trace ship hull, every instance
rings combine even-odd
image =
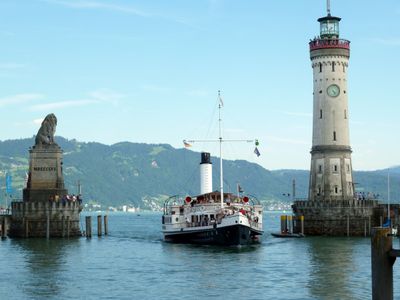
[[[248,245],[256,243],[259,243],[259,237],[263,232],[240,224],[236,224],[234,225],[203,229],[196,229],[188,231],[184,231],[164,232],[164,238],[166,242],[195,244],[214,245],[232,246],[237,245]]]

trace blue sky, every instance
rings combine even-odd
[[[325,0],[158,0],[152,1],[114,0],[0,0],[0,78],[1,140],[29,137],[36,133],[44,116],[52,111],[58,118],[57,135],[81,141],[94,141],[111,144],[121,141],[170,144],[175,147],[183,147],[182,139],[210,138],[217,135],[216,119],[217,91],[221,90],[224,101],[223,118],[224,136],[228,138],[259,138],[262,156],[255,157],[252,144],[227,144],[224,150],[227,158],[253,160],[268,169],[292,168],[309,169],[312,128],[312,76],[307,42],[319,33],[317,18],[326,15]],[[353,167],[358,170],[377,169],[400,164],[399,159],[400,106],[399,101],[400,2],[396,0],[375,1],[369,0],[332,0],[332,14],[341,17],[341,37],[351,40],[351,54],[348,77],[351,145],[353,149]],[[194,144],[193,150],[217,153],[216,144]]]

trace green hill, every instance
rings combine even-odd
[[[64,151],[64,173],[66,186],[70,193],[77,193],[77,182],[81,181],[83,194],[86,203],[90,201],[107,206],[120,206],[125,204],[149,208],[159,207],[163,200],[170,195],[181,194],[199,194],[199,168],[200,154],[186,149],[176,149],[166,144],[147,144],[124,142],[118,143],[110,146],[92,142],[87,143],[56,137],[57,142]],[[290,202],[291,198],[285,195],[292,192],[292,180],[296,179],[296,197],[305,198],[307,194],[308,184],[308,171],[302,170],[279,170],[269,171],[256,164],[241,160],[225,160],[224,164],[225,190],[235,193],[237,182],[248,193],[253,195],[263,201],[276,202]],[[34,143],[34,138],[0,141],[0,179],[2,192],[1,196],[5,195],[5,172],[10,172],[13,177],[13,198],[21,198],[23,188],[28,167],[28,150]],[[369,191],[380,194],[382,199],[386,199],[387,193],[387,170],[353,172],[357,183],[356,188],[365,192]],[[393,183],[391,194],[392,199],[400,199],[398,184],[400,177],[400,167],[391,169],[391,179]],[[218,190],[219,174],[219,163],[216,157],[212,157],[214,190]]]

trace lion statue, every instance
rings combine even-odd
[[[39,130],[36,136],[35,143],[37,145],[46,145],[55,144],[54,139],[55,129],[56,131],[57,120],[56,116],[52,113],[47,115],[43,121]]]

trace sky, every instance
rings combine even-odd
[[[218,137],[218,89],[225,104],[221,111],[223,137],[229,139],[259,139],[261,156],[256,158],[253,142],[223,143],[224,158],[249,160],[269,169],[309,169],[312,132],[312,74],[308,44],[309,40],[319,34],[318,18],[326,15],[326,0],[127,0],[0,0],[0,140],[24,138],[35,135],[43,118],[50,112],[58,117],[57,135],[84,142],[98,142],[110,145],[122,141],[145,143],[166,143],[182,149],[184,139],[213,139]],[[399,94],[400,46],[400,0],[375,1],[369,0],[331,0],[331,13],[342,18],[340,25],[341,38],[351,40],[351,54],[348,72],[348,87],[350,130],[353,164],[355,170],[381,169],[400,164],[399,152],[400,112]],[[209,151],[218,157],[218,143],[193,143],[192,151]]]

